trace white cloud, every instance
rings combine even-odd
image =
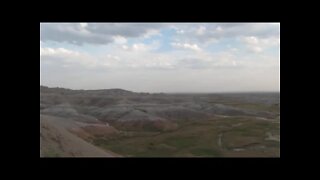
[[[153,41],[153,42],[149,44],[139,43],[135,43],[131,45],[125,44],[121,46],[121,49],[124,50],[132,52],[141,51],[150,51],[155,50],[160,47],[160,42],[156,41]]]
[[[257,46],[258,47],[253,46],[249,46],[249,50],[253,52],[258,53],[262,52],[264,50],[262,48]]]
[[[56,64],[59,66],[69,66],[73,65],[77,66],[81,66],[85,68],[92,68],[96,66],[97,64],[97,59],[94,57],[88,54],[63,48],[40,48],[40,53],[41,61],[45,63],[51,63]]]
[[[218,26],[216,29],[217,32],[222,32],[223,30],[221,26]]]
[[[125,37],[117,35],[118,36],[113,36],[114,42],[114,43],[119,44],[126,44],[127,43],[127,39]]]
[[[260,40],[262,45],[270,47],[271,46],[279,46],[280,44],[280,37],[272,37],[268,38],[263,38]]]
[[[132,47],[133,50],[144,51],[148,49],[146,45],[142,43],[137,43],[139,44],[133,44]]]
[[[128,50],[130,48],[126,45],[122,45],[121,47],[125,50]]]
[[[237,48],[231,48],[230,50],[233,52],[239,52],[239,49]]]
[[[199,24],[185,23],[180,23],[175,25],[171,27],[176,30],[177,34],[176,33],[175,41],[179,42],[194,43],[200,44],[204,47],[209,45],[213,43],[217,43],[223,40],[232,38],[236,39],[244,36],[248,37],[253,36],[259,38],[267,38],[279,36],[279,30],[280,28],[279,23],[274,24],[268,23],[203,23]],[[177,33],[182,30],[185,33]]]
[[[258,45],[259,43],[259,41],[257,37],[251,36],[249,37],[244,37],[244,42],[248,43],[246,44],[254,45]]]
[[[197,44],[180,43],[176,43],[175,42],[171,43],[172,46],[176,48],[188,49],[196,51],[201,51],[201,47],[200,49]]]
[[[177,29],[176,32],[178,34],[184,34],[184,30],[181,29]]]
[[[40,55],[45,56],[78,56],[81,54],[78,52],[74,51],[63,48],[42,48],[41,46],[40,51]]]
[[[179,27],[173,24],[169,25],[169,28],[175,30],[176,34],[183,34],[186,32],[182,29],[184,28],[181,28],[181,24],[180,23]]]
[[[143,36],[143,38],[149,38],[153,36],[154,36],[158,35],[156,36],[161,36],[162,35],[158,29],[151,29],[147,31],[146,32]]]
[[[261,53],[262,52],[266,49],[272,47],[276,47],[280,45],[280,38],[278,37],[276,37],[260,38],[253,36],[249,36],[245,37],[241,37],[240,40],[241,41],[245,44],[249,51],[257,53]]]
[[[88,23],[80,23],[80,26],[84,28],[88,26]]]
[[[136,43],[134,44],[130,45],[132,46],[128,45],[123,45],[121,46],[123,50],[130,51],[146,51],[151,49],[151,47],[145,44],[141,43]]]
[[[119,57],[114,55],[108,54],[107,53],[106,58],[115,60],[119,61],[121,59]]]
[[[205,33],[206,29],[206,27],[205,26],[201,26],[196,30],[196,34],[199,35],[203,35]]]

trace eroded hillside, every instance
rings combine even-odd
[[[60,156],[64,157],[75,156],[96,156],[100,157],[119,156],[150,156],[154,157],[163,156],[181,156],[185,157],[194,156],[207,156],[212,157],[229,156],[233,157],[246,156],[262,156],[271,157],[280,155],[280,94],[274,93],[228,94],[162,94],[136,93],[120,89],[94,90],[73,90],[58,88],[51,88],[40,86],[40,135],[42,156]]]

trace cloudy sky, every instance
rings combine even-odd
[[[40,46],[40,84],[52,87],[61,87],[75,89],[97,89],[120,88],[140,92],[219,92],[252,91],[280,91],[280,23],[274,23],[41,23]]]

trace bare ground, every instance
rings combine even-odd
[[[101,149],[91,144],[80,138],[68,131],[65,127],[55,124],[58,118],[50,116],[41,116],[41,125],[40,138],[41,142],[40,147],[40,155],[43,157],[120,157],[118,154],[108,151]]]

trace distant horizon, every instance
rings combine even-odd
[[[215,91],[208,91],[198,92],[192,91],[178,92],[162,91],[156,92],[140,91],[136,91],[128,89],[115,87],[113,88],[106,88],[88,89],[84,89],[70,88],[59,86],[50,86],[52,87],[45,85],[39,85],[41,86],[51,88],[56,88],[74,90],[107,90],[116,89],[128,91],[136,93],[157,93],[174,94],[205,94],[209,93],[222,94],[230,94],[235,93],[239,94],[246,93],[280,93],[280,91],[227,91],[223,92]]]

